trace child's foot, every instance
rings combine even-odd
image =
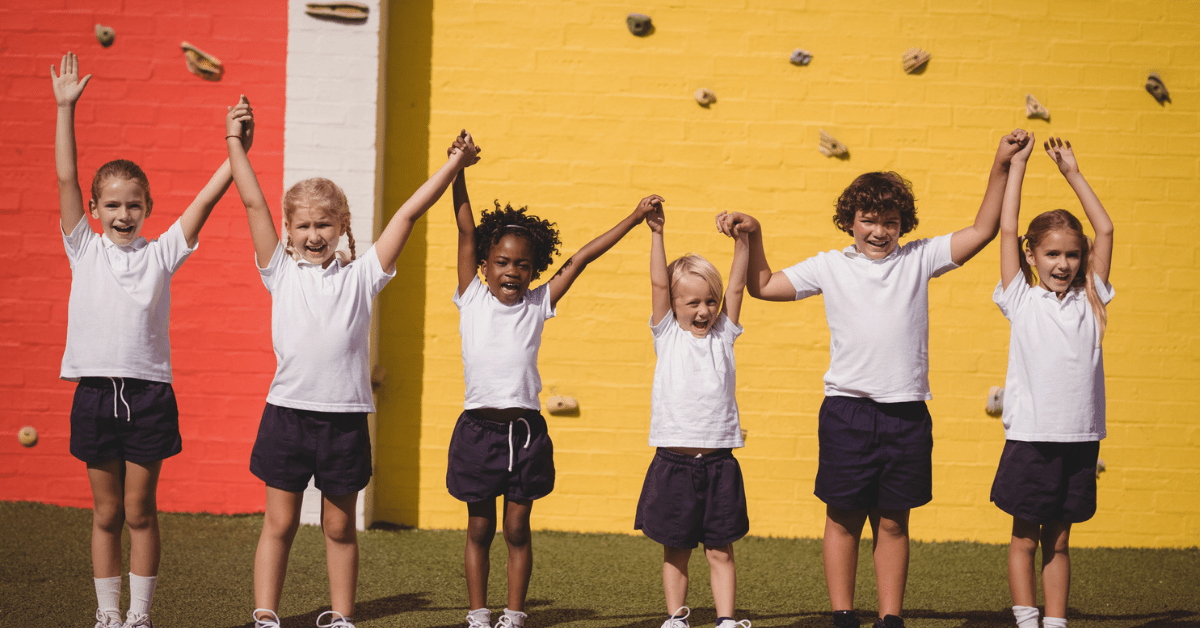
[[[524,612],[512,611],[505,608],[502,615],[496,623],[496,628],[523,628],[525,620],[527,616]]]
[[[736,621],[732,618],[720,618],[715,628],[751,628],[751,622],[747,620]]]
[[[96,613],[97,622],[94,628],[121,628],[123,624],[119,611],[106,611],[98,609]]]
[[[335,611],[325,611],[318,616],[316,623],[317,628],[355,628],[350,619]],[[327,614],[330,617],[329,623],[322,623]]]
[[[254,628],[280,628],[280,621],[276,613],[269,609],[260,608],[254,610],[252,615],[254,620]]]
[[[904,628],[904,622],[901,617],[894,615],[886,615],[882,618],[877,618],[874,624],[875,628]]]
[[[130,611],[127,616],[122,628],[153,628],[153,624],[147,614],[136,614]]]
[[[674,614],[669,617],[661,626],[661,628],[690,628],[690,625],[687,620],[690,615],[690,608],[683,606],[676,610]]]
[[[852,610],[844,610],[833,612],[833,619],[832,623],[835,628],[860,628],[861,623],[856,613]]]
[[[492,628],[490,619],[491,613],[489,609],[485,608],[481,608],[469,612],[466,617],[467,625],[468,628]]]

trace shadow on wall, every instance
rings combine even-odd
[[[388,373],[380,389],[376,450],[384,454],[377,457],[375,518],[414,527],[418,522],[419,454],[423,368],[427,223],[424,219],[417,223],[397,263],[397,280],[380,294],[379,362]],[[383,224],[425,180],[428,172],[432,44],[432,0],[408,0],[388,5],[385,69],[385,138],[383,168]]]

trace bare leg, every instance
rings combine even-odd
[[[530,524],[529,520],[533,501],[527,500],[510,500],[506,498],[503,531],[508,550],[507,572],[508,592],[508,610],[523,612],[533,565],[533,557]]]
[[[1070,578],[1069,537],[1071,524],[1063,522],[1052,522],[1042,526],[1041,536],[1042,552],[1042,583],[1045,600],[1045,617],[1065,618],[1069,594]]]
[[[733,545],[729,544],[724,546],[714,547],[705,546],[705,554],[709,564],[711,585],[717,617],[734,617],[736,593],[736,574]]]
[[[859,546],[863,526],[868,516],[868,510],[847,511],[827,505],[827,517],[823,540],[823,559],[825,575],[833,611],[853,610],[855,585]]]
[[[254,584],[256,607],[278,612],[287,566],[290,549],[298,528],[303,493],[286,491],[267,486],[264,522],[255,557]]]
[[[119,458],[98,463],[90,463],[86,466],[93,497],[93,520],[91,536],[91,547],[94,578],[118,577],[122,574],[122,558],[121,535],[125,520],[124,501],[124,486],[125,464]]]
[[[139,576],[152,577],[158,575],[161,552],[161,541],[158,523],[156,493],[162,464],[162,460],[146,463],[126,462],[124,505],[126,522],[130,531],[130,572]]]
[[[1035,556],[1041,534],[1039,525],[1014,517],[1008,557],[1008,579],[1013,606],[1036,607],[1036,577],[1034,569]]]
[[[496,508],[495,499],[468,504],[468,527],[464,558],[464,562],[470,608],[472,610],[487,607],[487,598],[488,579],[490,568],[490,547],[495,535],[496,527]]]
[[[909,561],[909,540],[908,527],[910,510],[877,510],[872,512],[870,516],[874,540],[873,545],[873,556],[876,575],[880,618],[886,615],[901,616]]]
[[[664,546],[663,583],[668,615],[672,615],[686,604],[686,599],[688,588],[688,562],[692,553],[691,549]]]
[[[359,562],[359,555],[356,530],[356,508],[358,492],[341,495],[322,495],[322,527],[325,538],[327,558],[327,568],[330,584],[332,610],[346,617],[353,617]]]

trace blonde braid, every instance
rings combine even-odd
[[[350,252],[350,261],[355,261],[356,257],[355,240],[352,234],[352,230],[349,224],[349,216],[347,213],[346,220],[347,224],[345,230],[348,240],[348,245]]]

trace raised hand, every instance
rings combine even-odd
[[[1009,135],[1014,135],[1021,132],[1018,140],[1020,147],[1018,151],[1011,158],[1013,163],[1027,163],[1028,159],[1036,143],[1035,135],[1031,132],[1027,133],[1022,130],[1018,129]]]
[[[1060,171],[1064,176],[1079,172],[1079,170],[1070,142],[1057,137],[1050,137],[1044,144],[1045,150],[1052,160],[1054,160]]]
[[[60,66],[61,74],[56,75],[54,65],[50,69],[54,94],[59,107],[72,106],[77,102],[92,75],[87,75],[80,79],[78,75],[78,59],[74,53],[68,52],[62,59]]]
[[[997,150],[996,159],[1000,163],[1005,164],[1010,163],[1030,142],[1031,135],[1022,129],[1015,129],[1011,132],[1003,137]]]
[[[733,238],[737,238],[758,231],[760,226],[757,220],[751,216],[738,212],[727,212],[723,211],[716,216],[716,224],[719,231],[725,235]]]
[[[457,155],[461,155],[464,160],[460,167],[468,167],[475,164],[480,160],[479,154],[483,149],[475,144],[471,135],[464,128],[455,139],[453,143],[448,150],[448,158],[452,159]]]
[[[254,128],[253,112],[248,99],[245,95],[241,95],[239,101],[235,106],[227,107],[226,128],[226,136],[239,136],[244,150],[248,152],[253,142]]]
[[[639,222],[644,219],[649,220],[652,213],[657,212],[660,217],[658,222],[659,226],[658,230],[661,230],[665,218],[662,207],[665,201],[661,196],[654,194],[642,199],[635,209],[634,216],[637,222]],[[654,226],[651,226],[652,231],[655,231]]]
[[[665,223],[665,215],[661,198],[653,196],[647,198],[658,198],[657,202],[651,202],[652,207],[650,211],[644,215],[647,225],[653,233],[662,233]],[[640,210],[641,204],[638,205]]]

